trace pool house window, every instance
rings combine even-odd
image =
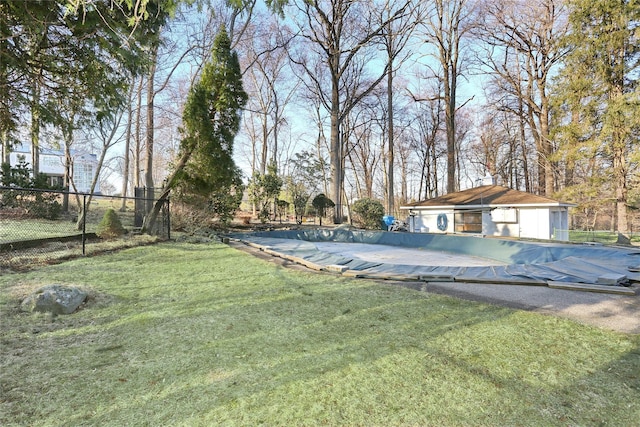
[[[455,227],[455,232],[462,233],[482,233],[482,211],[458,211],[454,213]]]

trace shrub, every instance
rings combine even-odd
[[[240,172],[235,172],[232,181],[215,186],[205,186],[200,188],[187,181],[182,182],[172,190],[172,228],[192,231],[215,223],[219,223],[225,226],[231,222],[241,203],[244,190]],[[177,211],[178,204],[182,212]]]
[[[210,214],[206,210],[195,204],[187,204],[177,198],[172,200],[171,209],[171,226],[172,230],[181,231],[191,233],[197,230],[210,225]]]
[[[320,220],[320,225],[322,225],[322,218],[326,216],[326,212],[329,208],[333,208],[335,206],[334,202],[322,193],[320,193],[312,200],[312,205],[315,209]]]
[[[3,163],[0,167],[0,185],[15,188],[4,191],[0,195],[0,202],[4,207],[11,208],[22,208],[29,217],[42,218],[53,220],[58,218],[62,210],[60,205],[57,200],[58,196],[58,192],[49,192],[45,190],[60,190],[59,187],[49,185],[47,181],[47,175],[40,173],[31,179],[31,172],[24,158],[21,157],[17,165],[13,166],[7,163]],[[34,191],[27,191],[30,189],[34,189]]]
[[[43,218],[51,220],[55,220],[58,219],[62,210],[62,206],[57,202],[57,193],[35,193],[33,197],[25,207],[26,207],[29,214],[37,218]]]
[[[114,209],[110,208],[105,213],[102,219],[97,228],[96,234],[103,239],[107,239],[119,237],[125,233],[125,229],[122,225],[120,220]]]
[[[358,200],[353,204],[351,209],[354,214],[353,220],[359,227],[367,229],[380,229],[382,218],[384,214],[384,207],[379,201],[367,198],[363,198]]]

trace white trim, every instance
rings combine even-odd
[[[516,204],[487,204],[465,205],[451,205],[429,206],[402,206],[398,209],[405,210],[431,210],[454,209],[460,210],[473,209],[500,208],[509,208],[532,207],[573,207],[577,206],[577,204],[556,202],[557,203],[538,203]]]

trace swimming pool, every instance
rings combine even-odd
[[[614,247],[548,242],[535,242],[474,236],[353,230],[336,229],[281,230],[234,234],[229,237],[255,246],[276,256],[288,257],[295,261],[359,277],[383,277],[422,280],[449,280],[471,282],[546,285],[557,283],[574,283],[601,286],[625,286],[632,282],[640,282],[640,250],[633,248]]]

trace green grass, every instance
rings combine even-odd
[[[81,234],[76,225],[77,208],[72,200],[69,214],[61,214],[59,219],[53,220],[30,218],[11,218],[0,210],[0,243],[49,238]],[[87,213],[86,232],[95,232],[105,212],[110,208],[114,209],[123,225],[128,228],[133,227],[134,217],[133,203],[128,203],[126,213],[119,210],[122,201],[118,199],[95,197]]]
[[[577,243],[594,242],[605,244],[615,244],[618,239],[618,233],[609,231],[591,231],[569,230],[569,241]],[[630,233],[630,241],[633,243],[640,243],[640,233]]]
[[[640,417],[640,336],[616,333],[553,317],[423,293],[389,284],[285,269],[220,244],[167,243],[124,250],[113,254],[79,259],[25,273],[0,275],[0,426],[101,426],[320,425],[547,426],[636,425]],[[72,315],[52,318],[17,311],[19,299],[37,287],[52,283],[76,284],[89,290],[92,297],[84,309]]]
[[[76,235],[80,233],[74,223],[70,221],[57,221],[40,219],[18,220],[8,220],[0,219],[0,243],[20,241],[24,240],[41,239],[53,237],[59,237],[71,235]]]

